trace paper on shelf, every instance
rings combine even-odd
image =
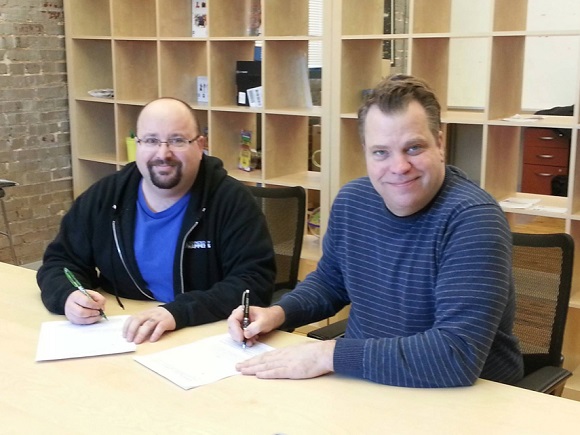
[[[531,208],[535,204],[541,201],[539,199],[535,199],[517,198],[511,197],[499,202],[499,204],[502,208],[519,209],[527,209]]]
[[[528,115],[516,114],[510,117],[503,118],[501,119],[505,121],[526,122],[535,122],[543,119],[543,116],[539,115]]]
[[[237,363],[273,349],[272,347],[262,343],[257,343],[250,347],[242,348],[241,344],[235,341],[227,334],[221,334],[163,351],[143,356],[134,356],[136,361],[184,389],[189,389],[214,382],[240,373],[234,368]]]
[[[36,361],[54,360],[130,352],[136,350],[136,345],[125,340],[122,335],[122,329],[127,315],[121,316],[109,316],[108,320],[102,320],[97,323],[89,325],[81,325],[73,324],[69,321],[60,321],[42,322],[36,356]]]

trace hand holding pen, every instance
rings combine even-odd
[[[82,285],[68,268],[63,268],[65,275],[71,284],[84,295],[88,298],[92,300],[94,300],[84,287]],[[108,320],[107,316],[106,315],[103,310],[99,308],[99,313],[104,319]]]
[[[250,290],[246,289],[243,294],[242,296],[243,316],[242,325],[242,329],[244,330],[249,326],[250,322],[249,316],[250,306],[249,298]],[[242,346],[245,350],[246,346],[246,340],[244,337],[243,341]]]

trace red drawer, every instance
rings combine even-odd
[[[560,167],[541,165],[536,165],[524,164],[523,168],[521,192],[549,195],[552,193],[551,183],[554,176],[561,175],[568,175],[568,166]]]
[[[542,147],[536,146],[527,146],[524,148],[523,159],[524,164],[559,166],[567,167],[569,158],[569,149],[567,145],[566,148],[559,148],[543,146]]]
[[[535,147],[552,147],[569,149],[569,138],[559,135],[555,130],[547,128],[535,128],[529,127],[524,129],[524,147],[526,148],[530,146]]]

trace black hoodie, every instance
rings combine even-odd
[[[272,243],[263,214],[248,189],[228,175],[220,159],[203,155],[197,178],[191,190],[192,194],[183,222],[175,254],[173,275],[175,301],[162,305],[175,317],[177,329],[224,319],[240,304],[242,292],[247,288],[251,290],[251,305],[267,306],[271,300],[275,277],[275,263]],[[68,213],[63,217],[59,234],[47,248],[37,278],[43,303],[53,313],[64,314],[65,301],[74,290],[62,271],[64,267],[69,268],[87,289],[100,288],[121,298],[154,299],[138,268],[134,250],[134,234],[138,186],[142,177],[135,163],[130,163],[120,171],[100,180],[76,199]]]

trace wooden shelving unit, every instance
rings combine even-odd
[[[383,16],[385,0],[324,0],[323,37],[308,35],[308,0],[262,0],[262,36],[246,36],[247,13],[251,0],[208,0],[209,29],[207,38],[191,38],[191,0],[65,0],[67,57],[69,75],[72,154],[75,196],[99,179],[127,164],[125,137],[133,130],[138,112],[146,102],[159,96],[174,96],[188,101],[195,108],[204,127],[209,129],[209,152],[222,159],[230,174],[245,182],[303,186],[321,202],[321,235],[325,229],[331,202],[342,185],[366,172],[357,130],[356,112],[362,100],[362,91],[373,87],[385,73],[384,46],[390,40],[392,50],[404,50],[402,71],[425,78],[435,89],[443,106],[444,133],[451,139],[451,132],[467,128],[476,134],[476,179],[499,201],[512,197],[538,199],[542,210],[505,210],[514,230],[543,229],[568,232],[580,242],[580,177],[576,176],[580,155],[577,150],[580,139],[580,72],[568,88],[576,108],[572,117],[546,117],[538,121],[507,121],[503,119],[527,110],[522,104],[522,85],[526,72],[526,43],[541,38],[580,38],[580,25],[548,30],[528,29],[528,7],[534,0],[485,0],[477,3],[478,25],[456,30],[452,15],[461,4],[452,0],[408,0],[404,3],[409,22],[385,35]],[[567,128],[571,136],[568,195],[564,197],[520,193],[523,128]],[[264,108],[237,107],[235,96],[235,61],[253,59],[256,43],[262,47],[262,84],[264,88]],[[576,266],[565,346],[566,367],[574,370],[580,363],[580,244],[576,244]],[[312,41],[323,42],[322,106],[306,106],[304,79],[300,69]],[[449,95],[457,90],[457,50],[470,44],[477,48],[463,61],[482,74],[468,84],[484,100],[476,107],[456,106]],[[237,169],[240,129],[259,130],[262,148],[262,170],[246,173]],[[314,119],[321,124],[321,172],[308,171],[308,131]],[[194,90],[196,76],[209,76],[210,96],[209,103],[197,103]],[[308,238],[304,259],[312,268],[320,248]],[[89,89],[115,88],[113,100],[88,96]],[[459,150],[467,144],[458,141]]]

